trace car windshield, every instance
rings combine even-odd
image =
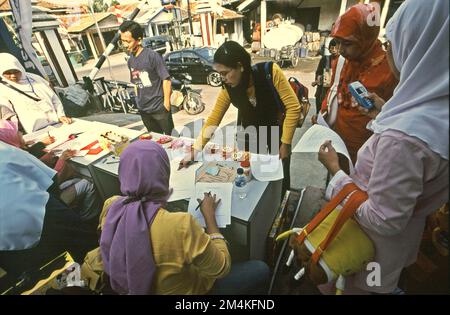
[[[213,58],[215,51],[215,49],[211,48],[205,48],[207,47],[196,50],[197,53],[209,62],[213,63]]]

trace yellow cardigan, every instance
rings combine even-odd
[[[160,209],[156,215],[150,230],[151,241],[156,270],[154,278],[154,293],[159,295],[178,294],[182,295],[191,294],[206,294],[212,287],[216,279],[224,277],[229,273],[231,265],[231,258],[225,241],[221,239],[211,240],[209,236],[190,214],[182,212],[171,213],[164,209]],[[106,200],[100,218],[100,228],[104,225],[107,213],[111,205],[118,197],[114,196]]]
[[[272,76],[274,85],[279,94],[286,111],[286,116],[282,127],[283,131],[281,141],[286,144],[291,144],[292,140],[300,115],[301,108],[298,100],[286,77],[279,66],[275,62],[273,65],[273,74]],[[212,133],[219,125],[231,103],[230,97],[226,89],[222,89],[217,98],[216,103],[211,114],[209,116],[199,136],[195,141],[194,148],[200,152],[210,139]],[[252,84],[247,90],[247,95],[250,97],[255,97],[255,88]]]

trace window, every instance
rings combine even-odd
[[[181,54],[182,53],[174,53],[170,55],[169,56],[169,62],[172,63],[182,63]]]
[[[213,48],[202,48],[195,51],[201,56],[207,60],[212,63],[213,62],[214,52],[215,54],[215,49]]]
[[[216,34],[232,34],[235,32],[234,25],[234,21],[232,20],[225,21],[223,20],[218,20],[217,23]]]
[[[183,59],[184,63],[195,63],[199,61],[201,61],[200,60],[199,56],[192,52],[183,52]]]

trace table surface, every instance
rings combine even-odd
[[[231,214],[232,217],[248,222],[250,219],[262,195],[270,182],[264,182],[258,181],[253,178],[248,184],[249,185],[247,197],[241,200],[234,191],[234,184],[233,188]],[[97,168],[114,176],[118,176],[119,163],[114,163],[120,159],[118,159],[111,154],[93,164],[93,168]],[[171,160],[176,157],[172,150],[168,148],[170,143],[163,145]],[[152,133],[152,140],[143,140],[146,141],[150,141],[157,140],[163,135]],[[193,139],[187,138],[184,140],[193,141]],[[172,176],[176,173],[172,170]]]
[[[80,119],[74,119],[74,123],[69,125],[61,124],[53,125],[24,136],[25,141],[38,141],[49,134],[51,135],[84,132],[80,135],[83,137],[83,143],[86,142],[86,146],[99,138],[101,133],[112,131],[118,134],[127,136],[132,140],[140,136],[143,132],[104,123],[93,121],[87,121]],[[111,152],[108,150],[103,150],[97,154],[81,156],[72,158],[71,161],[75,163],[87,166],[103,157],[107,156]]]

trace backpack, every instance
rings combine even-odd
[[[296,127],[301,127],[303,124],[309,111],[311,104],[310,106],[308,95],[309,91],[304,85],[299,82],[299,80],[294,77],[289,77],[288,81],[296,96],[300,104],[300,116]],[[283,116],[282,121],[284,121],[285,115],[285,108],[277,91],[274,85],[270,67],[272,66],[273,62],[266,62],[264,66],[265,76],[268,84],[271,88],[276,102],[276,104]]]

